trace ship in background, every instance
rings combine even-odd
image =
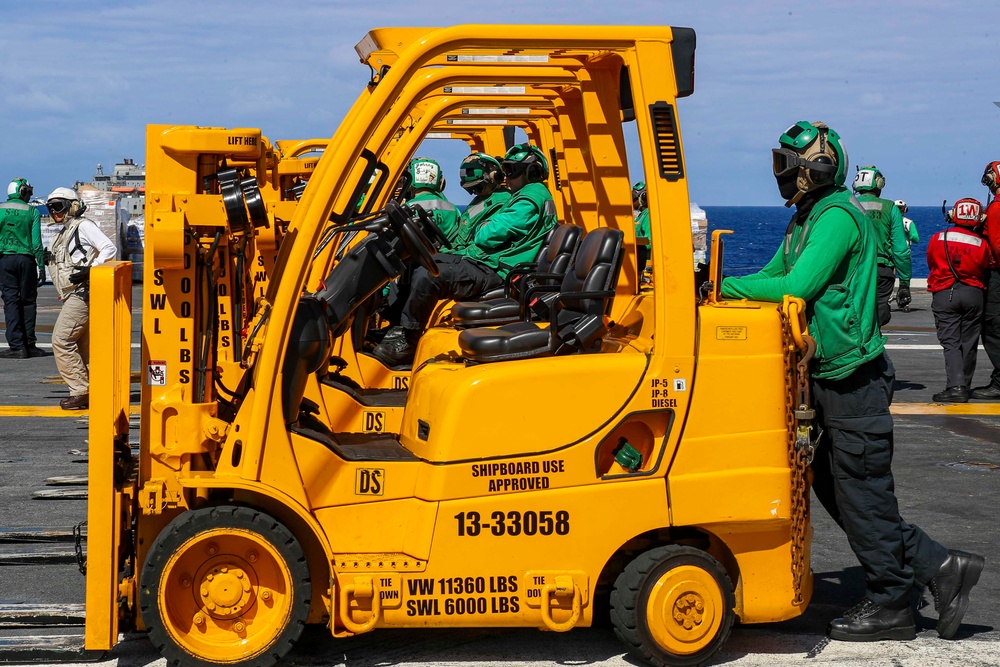
[[[145,166],[136,164],[132,158],[124,158],[122,162],[115,164],[113,173],[105,174],[102,165],[98,164],[93,179],[89,182],[77,181],[74,187],[78,190],[83,186],[89,186],[105,192],[113,192],[119,194],[118,205],[119,209],[129,213],[131,220],[144,215],[145,189]]]

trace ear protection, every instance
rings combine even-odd
[[[513,147],[508,151],[507,155],[515,154],[519,152],[525,153],[525,156],[518,161],[525,166],[525,171],[528,182],[542,182],[546,180],[548,173],[548,169],[540,152],[537,148],[528,143],[524,143]]]
[[[981,181],[982,184],[988,187],[991,191],[997,188],[1000,183],[1000,161],[993,161],[988,164],[985,169]]]
[[[27,204],[33,194],[33,188],[27,180],[23,178],[17,178],[12,181],[8,187],[8,197],[13,195]]]
[[[69,215],[72,217],[78,217],[83,215],[88,208],[86,203],[80,200],[76,200],[71,203],[69,211]]]
[[[978,200],[971,198],[964,198],[957,201],[953,208],[949,209],[945,214],[946,220],[950,223],[967,227],[977,227],[985,221],[986,217],[982,210],[982,205]]]
[[[829,165],[830,169],[824,169],[808,168],[803,170],[803,176],[813,187],[821,187],[831,184],[834,180],[837,170],[836,157],[828,142],[829,129],[824,126],[818,128],[818,138],[814,145],[819,151],[805,156],[805,160],[820,165]]]

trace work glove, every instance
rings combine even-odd
[[[38,284],[39,286],[43,285],[46,281],[46,276],[44,267],[38,269]]]
[[[912,300],[909,285],[900,284],[896,294],[896,300],[899,307],[904,308],[910,304]]]
[[[87,282],[89,275],[89,267],[83,267],[75,270],[68,278],[70,282],[75,285],[79,285]]]

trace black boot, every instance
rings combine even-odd
[[[0,358],[5,359],[26,359],[30,357],[27,350],[23,348],[16,349],[14,348],[10,348],[5,350],[0,351]]]
[[[834,619],[828,626],[827,634],[832,639],[846,641],[915,640],[915,625],[911,608],[907,606],[901,609],[889,609],[881,606],[866,598],[860,603],[846,612],[843,617]]]
[[[27,350],[29,358],[37,358],[42,357],[51,356],[51,353],[44,350],[33,345],[27,347]]]
[[[974,399],[994,401],[1000,401],[1000,385],[992,383],[988,385],[974,388],[971,392],[970,397]]]
[[[983,556],[950,549],[948,557],[928,585],[933,594],[936,609],[939,615],[937,630],[941,638],[950,639],[955,635],[968,606],[970,590],[978,581],[986,560]]]
[[[932,398],[934,402],[943,403],[967,403],[969,396],[968,388],[964,386],[953,386],[945,389],[944,391],[934,394]]]
[[[420,334],[419,330],[405,328],[401,326],[391,328],[372,352],[374,357],[390,368],[407,368],[411,365],[417,349],[417,344]]]

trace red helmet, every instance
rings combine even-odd
[[[981,181],[982,184],[993,190],[1000,186],[1000,161],[993,161],[988,164],[985,169]]]
[[[985,217],[982,211],[982,205],[978,200],[971,198],[964,198],[955,202],[954,207],[948,211],[946,216],[949,222],[966,227],[974,228],[980,225],[984,221]]]

